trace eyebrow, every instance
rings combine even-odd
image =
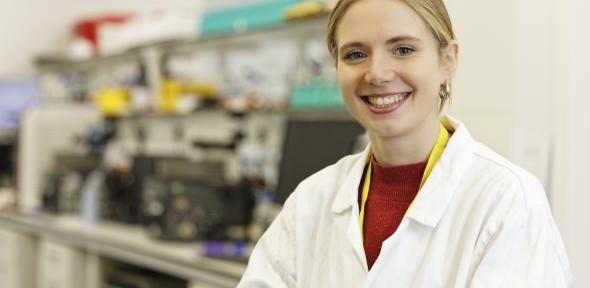
[[[385,43],[389,45],[399,42],[408,41],[416,42],[420,42],[422,40],[421,39],[408,35],[401,35],[388,39]],[[346,43],[340,47],[339,52],[342,53],[344,49],[362,47],[364,46],[362,42],[356,41],[352,42]]]

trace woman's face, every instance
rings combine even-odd
[[[414,10],[401,1],[389,0],[363,0],[352,4],[341,19],[336,31],[337,47],[337,72],[342,92],[342,96],[350,112],[370,133],[380,137],[395,137],[405,135],[419,129],[420,125],[428,121],[438,121],[439,95],[440,84],[452,76],[449,67],[449,57],[442,54],[436,39],[426,24]],[[454,65],[454,57],[450,64]]]

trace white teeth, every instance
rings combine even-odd
[[[396,104],[403,100],[410,93],[405,93],[401,94],[396,94],[391,96],[383,97],[370,97],[372,96],[367,97],[369,102],[373,105],[379,107],[377,108],[382,108],[388,106]]]

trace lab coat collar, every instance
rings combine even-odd
[[[462,175],[468,169],[474,150],[474,141],[465,127],[461,122],[445,114],[441,122],[452,134],[440,158],[407,212],[405,216],[430,227],[435,227],[446,209],[451,200]],[[362,153],[358,155],[337,193],[331,209],[332,213],[341,213],[352,208],[358,216],[358,189],[365,165],[370,157],[371,150],[369,144]]]
[[[364,171],[365,166],[371,155],[370,144],[365,147],[364,151],[356,155],[356,159],[353,163],[352,167],[348,172],[344,181],[336,193],[335,199],[332,206],[331,211],[338,214],[346,211],[347,209],[354,208],[357,216],[359,212],[358,203],[358,188],[360,184],[360,181]]]

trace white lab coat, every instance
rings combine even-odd
[[[553,218],[542,186],[536,178],[474,140],[461,122],[445,116],[442,122],[453,133],[442,155],[394,234],[384,241],[380,254],[372,269],[368,272],[359,225],[358,188],[370,148],[359,154],[348,156],[304,180],[289,197],[281,213],[256,245],[245,273],[238,287],[338,287],[426,287],[572,287],[572,277],[563,243]]]

